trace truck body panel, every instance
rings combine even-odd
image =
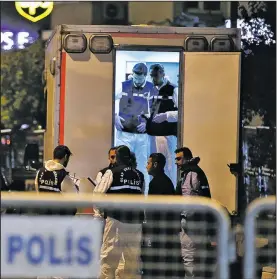
[[[82,60],[86,58],[86,54],[80,55],[67,54],[63,52],[63,61],[66,65],[65,74],[65,92],[62,93],[65,102],[61,103],[61,115],[63,115],[64,123],[60,123],[60,144],[68,145],[72,150],[73,154],[72,161],[69,165],[79,176],[84,177],[91,176],[95,178],[97,171],[108,164],[108,151],[112,144],[112,132],[113,86],[113,71],[112,54],[106,55],[102,58],[107,62],[100,61],[98,57],[91,55],[87,61]],[[72,95],[67,93],[72,91]]]
[[[164,51],[171,48],[180,53],[179,98],[179,115],[178,146],[188,146],[196,156],[201,156],[200,165],[206,173],[211,187],[212,196],[224,205],[232,213],[237,212],[237,179],[229,170],[227,164],[239,162],[239,98],[240,52],[186,52],[182,50],[186,37],[193,35],[206,37],[209,42],[214,36],[228,35],[233,39],[236,49],[240,50],[240,31],[236,29],[202,28],[147,27],[119,26],[69,26],[63,25],[58,27],[55,34],[49,42],[46,51],[46,69],[49,73],[49,59],[56,57],[55,74],[47,77],[48,102],[47,131],[45,137],[45,158],[50,158],[54,147],[59,144],[64,144],[69,146],[73,153],[68,169],[81,177],[95,177],[98,171],[108,164],[108,150],[113,145],[114,131],[113,126],[115,81],[115,61],[116,51],[126,48],[136,51]],[[108,54],[93,54],[88,47],[83,53],[67,53],[62,47],[63,39],[66,34],[85,34],[88,44],[90,37],[99,34],[108,34],[112,37],[114,49]]]
[[[52,159],[54,147],[58,144],[59,131],[60,97],[61,71],[61,34],[60,27],[57,27],[53,34],[50,38],[49,42],[46,47],[45,60],[46,86],[47,110],[47,128],[45,132],[44,139],[44,159],[47,160]]]
[[[184,81],[183,101],[182,140],[181,146],[188,146],[201,158],[200,165],[206,172],[211,188],[212,198],[218,200],[228,208],[231,213],[237,211],[237,207],[236,203],[237,197],[237,178],[231,173],[227,164],[239,162],[239,133],[238,129],[240,121],[239,117],[240,103],[240,53],[185,53]]]

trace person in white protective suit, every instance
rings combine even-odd
[[[159,91],[158,95],[154,97],[154,101],[151,108],[151,116],[149,120],[151,122],[146,132],[153,136],[151,144],[151,153],[162,153],[166,158],[165,172],[170,178],[173,183],[174,187],[176,187],[177,179],[177,169],[175,163],[175,157],[174,152],[177,147],[177,132],[178,110],[178,87],[165,78],[165,74],[164,67],[160,64],[155,64],[150,66],[150,75],[154,84]]]
[[[101,273],[98,279],[117,279],[121,278],[132,279],[141,279],[141,264],[140,260],[141,248],[141,234],[142,224],[144,217],[144,213],[142,209],[128,210],[122,210],[106,208],[105,210],[107,218],[104,231],[103,242],[101,250]],[[108,169],[103,176],[100,182],[94,189],[94,193],[99,194],[113,194],[116,201],[116,194],[123,194],[130,195],[143,193],[144,183],[144,178],[142,173],[138,170],[134,168],[135,163],[128,146],[119,146],[116,151],[116,164],[112,169]]]
[[[122,88],[116,91],[115,118],[115,123],[116,131],[115,146],[124,145],[128,146],[131,151],[135,153],[138,169],[144,174],[146,193],[148,188],[149,178],[145,168],[150,150],[149,137],[146,132],[146,120],[140,116],[143,115],[141,114],[150,116],[150,106],[154,95],[157,95],[157,90],[151,82],[146,81],[147,72],[148,72],[147,66],[143,63],[137,63],[133,68],[133,72],[132,79],[122,82]]]

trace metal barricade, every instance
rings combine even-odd
[[[104,237],[98,237],[96,241],[103,242],[101,250],[101,264],[98,255],[94,260],[94,266],[107,273],[114,272],[118,274],[124,272],[123,278],[184,278],[184,274],[188,275],[195,274],[194,278],[201,279],[212,278],[229,279],[229,239],[230,225],[228,213],[218,204],[208,199],[195,197],[189,198],[167,196],[145,197],[130,195],[79,195],[69,194],[61,196],[50,194],[37,194],[2,194],[2,207],[41,208],[63,209],[96,207],[98,211],[107,216]],[[68,272],[64,275],[57,264],[53,270],[48,266],[48,272],[40,270],[39,276],[68,276]],[[139,256],[138,262],[129,265],[135,253]],[[73,271],[70,277],[77,278],[84,278],[84,276]],[[136,276],[125,275],[136,266]],[[5,275],[6,262],[2,262],[1,274]],[[69,220],[81,220],[86,217],[77,217]],[[19,276],[28,278],[31,272]],[[36,221],[34,216],[29,216],[28,219]],[[61,221],[67,217],[58,216]],[[84,225],[75,223],[81,229]],[[78,227],[72,230],[77,233]],[[32,233],[36,231],[34,222],[34,227]],[[32,264],[27,269],[32,270]],[[92,227],[98,225],[90,223]],[[115,245],[111,249],[110,245]],[[112,266],[114,262],[118,264]],[[102,278],[111,278],[103,276]]]
[[[251,203],[248,207],[245,219],[245,236],[244,249],[245,253],[244,262],[244,279],[262,279],[262,270],[276,263],[276,198],[272,196],[266,198],[258,199]]]

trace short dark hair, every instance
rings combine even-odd
[[[54,150],[53,155],[54,159],[59,159],[59,160],[63,159],[67,154],[68,157],[72,155],[72,154],[70,150],[67,146],[64,145],[61,145],[57,146]]]
[[[131,152],[130,156],[131,155],[130,157],[131,161],[131,163],[133,168],[137,168],[137,164],[136,157],[134,152]]]
[[[192,153],[190,149],[186,147],[183,147],[179,148],[175,150],[175,154],[182,152],[184,157],[187,159],[192,159],[193,157]]]
[[[164,155],[161,153],[152,153],[150,156],[151,159],[152,157],[152,164],[156,162],[157,162],[157,167],[160,169],[164,169],[166,163],[166,159]]]
[[[160,64],[154,64],[150,66],[150,76],[153,71],[160,72],[162,74],[164,74],[165,70],[164,72],[164,67]]]
[[[108,156],[110,153],[110,152],[117,149],[116,147],[111,147],[108,152]]]
[[[121,145],[119,146],[118,146],[116,150],[116,154],[117,162],[120,161],[120,162],[125,164],[127,165],[131,165],[131,152],[129,148],[125,145]]]

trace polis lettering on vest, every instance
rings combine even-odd
[[[127,167],[125,168],[124,168],[120,174],[120,183],[123,183],[125,185],[135,186],[139,186],[141,183],[140,177],[138,173],[137,174],[137,179],[133,178],[134,179],[130,179],[126,178],[126,172],[130,171],[131,170],[133,169],[131,167]]]
[[[141,182],[140,180],[132,179],[133,180],[128,179],[120,178],[120,182],[124,184],[125,185],[135,186],[139,186]]]
[[[88,265],[93,259],[93,254],[89,247],[92,243],[92,239],[89,235],[85,235],[78,238],[79,239],[74,239],[72,230],[68,230],[65,237],[64,244],[64,255],[58,255],[56,251],[57,247],[57,240],[54,236],[50,236],[46,238],[41,235],[32,235],[29,237],[24,237],[19,234],[9,236],[7,240],[7,248],[8,252],[7,257],[7,263],[14,264],[18,256],[23,253],[28,262],[33,265],[39,265],[45,262],[52,265],[70,265],[76,262],[80,265]],[[73,251],[78,251],[78,254],[73,254]]]
[[[44,184],[48,186],[56,186],[58,184],[57,181],[53,181],[49,179],[50,180],[40,180],[38,181],[42,184]]]

